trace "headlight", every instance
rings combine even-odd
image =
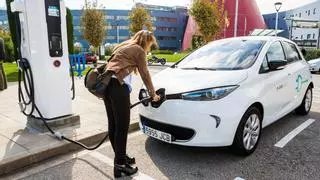
[[[182,99],[186,100],[197,101],[204,101],[217,100],[222,98],[226,96],[240,86],[227,86],[225,87],[211,88],[209,89],[196,91],[182,94]]]

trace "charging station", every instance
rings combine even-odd
[[[78,124],[80,120],[80,116],[75,116],[72,112],[72,103],[71,82],[69,67],[69,58],[67,38],[66,15],[66,8],[64,2],[60,0],[16,0],[11,3],[12,13],[19,13],[20,41],[20,50],[21,57],[18,61],[27,59],[29,65],[32,70],[34,97],[34,102],[37,106],[38,111],[33,111],[28,118],[28,124],[34,127],[42,129],[40,118],[44,119],[53,126],[71,124]],[[31,105],[26,104],[22,109],[31,112]],[[28,99],[30,102],[30,97],[22,97]],[[42,115],[40,116],[38,110]],[[29,82],[23,82],[28,84]]]

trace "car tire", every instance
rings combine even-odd
[[[295,112],[299,115],[307,115],[310,111],[312,104],[312,96],[313,98],[312,88],[313,87],[309,86],[305,94],[302,102],[299,107],[295,109]]]
[[[242,117],[237,129],[236,134],[234,138],[234,141],[231,147],[234,153],[241,156],[247,156],[253,153],[257,147],[260,139],[262,127],[262,117],[261,113],[259,109],[255,107],[250,107]]]

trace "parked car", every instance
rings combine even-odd
[[[310,66],[310,71],[314,73],[319,72],[320,72],[320,58],[316,59],[315,59],[308,61],[308,62]]]
[[[159,107],[140,106],[140,129],[147,135],[165,142],[179,145],[212,147],[223,146],[231,146],[238,153],[242,155],[249,155],[256,149],[261,136],[262,129],[295,110],[297,114],[305,115],[309,113],[312,103],[312,92],[313,84],[309,66],[295,43],[289,40],[278,37],[255,37],[242,37],[219,40],[210,43],[192,53],[179,62],[154,76],[153,81],[156,89],[165,87],[167,100]]]
[[[86,61],[86,62],[90,64],[90,63],[95,64],[93,63],[97,63],[97,56],[93,54],[89,53],[84,53]]]

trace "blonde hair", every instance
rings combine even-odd
[[[115,47],[113,51],[115,51],[121,47],[131,43],[139,45],[140,47],[144,49],[145,53],[148,53],[151,49],[152,46],[156,47],[157,49],[158,45],[156,39],[154,35],[151,31],[143,30],[141,30],[138,32],[128,40],[119,44],[117,47]],[[136,70],[135,68],[134,73],[137,74],[137,69]]]
[[[144,49],[147,54],[148,50],[149,52],[152,45],[157,46],[158,46],[157,43],[156,39],[153,34],[152,32],[145,30],[141,30],[135,34],[130,40],[132,42],[139,45],[140,46]]]

